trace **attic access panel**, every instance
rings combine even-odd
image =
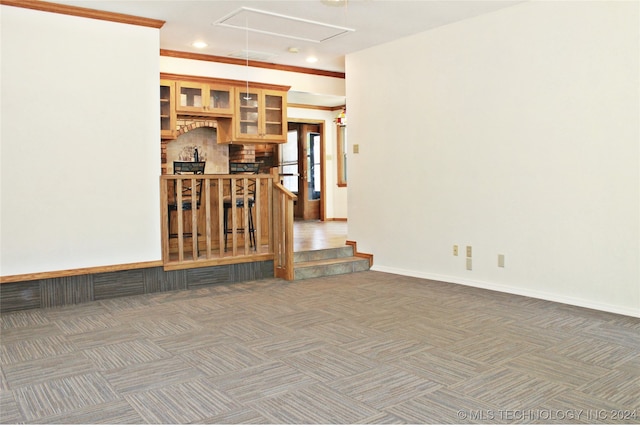
[[[266,11],[244,7],[237,10],[215,22],[216,25],[244,30],[293,39],[317,43],[323,42],[338,36],[356,30],[348,28]]]

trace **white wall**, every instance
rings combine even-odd
[[[1,200],[0,276],[160,260],[161,256],[159,201],[159,134],[158,117],[159,31],[155,29],[49,13],[0,5],[1,19]]]
[[[528,2],[347,56],[347,98],[349,102],[349,144],[360,144],[360,154],[351,155],[348,186],[349,238],[358,242],[358,250],[375,254],[374,269],[510,292],[620,313],[640,316],[640,133],[639,2]],[[465,245],[473,245],[473,271],[465,270]],[[497,254],[505,254],[505,268],[497,267]],[[452,245],[460,245],[460,257],[452,256]]]

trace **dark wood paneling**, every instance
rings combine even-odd
[[[268,278],[273,278],[273,260],[181,270],[165,271],[160,267],[126,270],[113,272],[71,276],[10,283],[4,283],[0,290],[0,312],[4,313],[14,311],[63,306],[119,297],[180,290]]]
[[[45,279],[40,281],[41,308],[55,307],[89,302],[94,300],[94,290],[93,275],[81,275],[51,279]]]
[[[40,288],[40,281],[38,280],[31,281],[3,284],[0,290],[0,312],[20,310],[25,310],[37,308],[41,307]]]
[[[144,278],[144,293],[167,292],[165,291],[185,290],[187,287],[187,270],[164,271],[162,268],[151,268],[143,270]]]
[[[128,296],[139,295],[144,293],[144,282],[143,271],[139,269],[137,270],[131,270],[108,273],[103,273],[94,275],[94,294],[95,300],[114,298]]]
[[[230,266],[228,265],[221,266],[209,267],[187,270],[187,286],[189,289],[226,283],[230,283],[231,279],[229,272]]]

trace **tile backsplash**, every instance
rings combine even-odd
[[[199,161],[206,161],[205,174],[227,174],[229,171],[229,146],[217,144],[216,139],[217,136],[216,129],[212,127],[199,127],[182,134],[177,139],[166,142],[166,174],[173,174],[173,161],[195,161],[195,151],[197,148]]]

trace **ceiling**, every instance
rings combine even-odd
[[[178,0],[53,0],[53,2],[162,20],[166,22],[160,30],[160,48],[164,49],[246,59],[248,50],[250,59],[284,65],[339,72],[345,72],[345,54],[354,52],[444,25],[517,4],[523,0],[349,0],[343,4],[341,0],[294,0],[284,1],[202,0],[198,1]],[[198,40],[206,42],[209,46],[199,49],[191,44]],[[315,56],[318,60],[314,63],[305,62],[308,56]],[[282,33],[285,35],[274,35],[269,33]],[[225,26],[219,24],[222,19]],[[292,47],[297,53],[291,52]]]

